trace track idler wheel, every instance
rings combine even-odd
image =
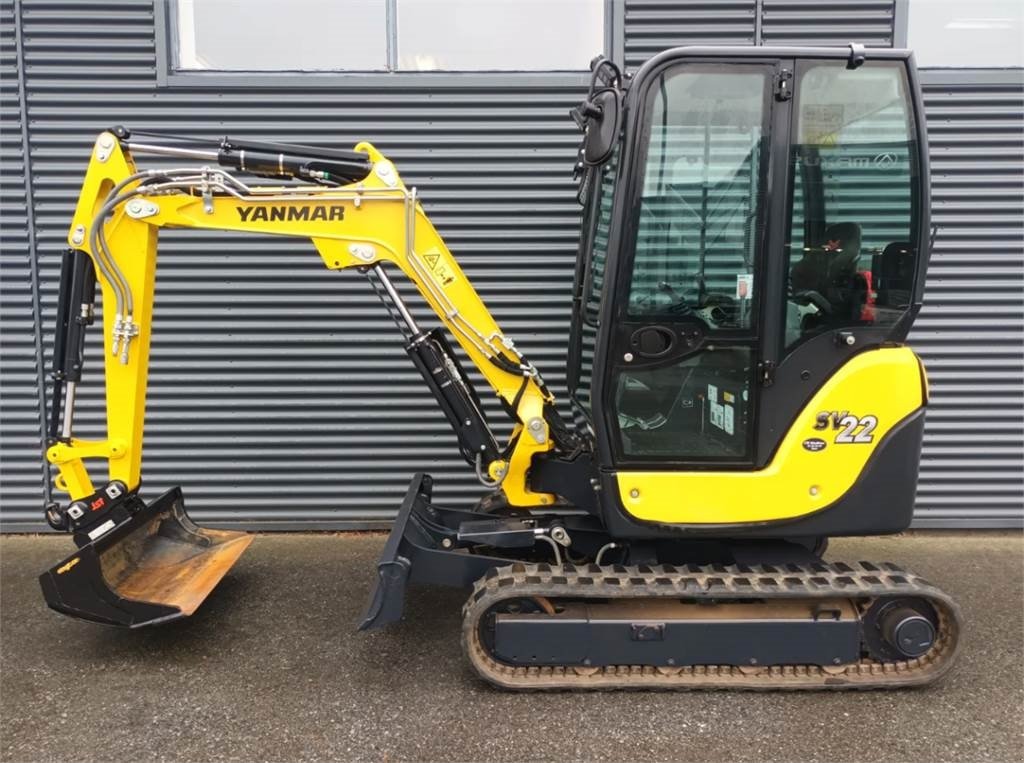
[[[864,639],[872,656],[883,661],[898,661],[920,657],[925,654],[934,646],[938,630],[938,619],[934,609],[927,601],[911,598],[877,599],[864,615]]]

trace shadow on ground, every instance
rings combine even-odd
[[[369,593],[383,535],[262,535],[193,618],[153,629],[121,631],[69,620],[45,609],[35,576],[71,549],[68,538],[7,536],[0,538],[0,757],[3,761],[114,760],[218,761],[369,760],[752,760],[903,761],[1020,760],[1024,755],[1024,593],[1022,589],[1022,536],[1018,533],[921,533],[895,538],[834,541],[828,559],[898,561],[931,579],[960,602],[968,624],[962,654],[954,673],[935,688],[894,692],[786,694],[696,693],[508,694],[483,686],[464,663],[458,639],[463,591],[412,589],[403,624],[365,635],[354,632]]]

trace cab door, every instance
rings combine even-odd
[[[855,355],[884,343],[903,342],[920,306],[926,260],[921,253],[926,238],[928,186],[923,117],[913,81],[916,74],[905,52],[873,52],[867,61],[854,66],[842,56],[797,60],[792,81],[788,129],[779,130],[774,150],[785,165],[779,175],[786,177],[785,192],[773,197],[773,228],[768,246],[774,306],[765,311],[761,408],[755,461],[758,468],[768,464],[795,418],[817,390]],[[821,434],[829,442],[871,442],[874,414],[871,410],[830,412],[837,427]],[[837,426],[841,420],[858,422],[853,431]]]
[[[618,187],[615,209],[623,215],[616,250],[613,298],[605,300],[598,353],[604,436],[599,436],[603,462],[633,468],[665,469],[671,462],[690,468],[750,468],[754,464],[763,337],[760,316],[765,307],[765,203],[770,170],[771,128],[783,63],[756,59],[726,62],[688,59],[667,64],[635,83],[635,138],[627,180]]]

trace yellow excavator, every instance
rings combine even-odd
[[[92,150],[63,260],[47,457],[70,501],[45,507],[50,526],[73,534],[78,549],[39,578],[49,607],[75,618],[134,629],[191,615],[251,542],[246,533],[201,528],[188,519],[179,487],[147,504],[139,492],[158,236],[162,227],[234,231],[309,239],[329,270],[356,270],[366,276],[400,329],[408,353],[454,431],[459,450],[486,490],[472,510],[433,504],[431,476],[414,476],[381,557],[363,629],[399,621],[408,585],[437,584],[469,588],[462,629],[465,656],[482,679],[508,689],[720,688],[765,689],[881,688],[926,684],[947,673],[959,646],[960,614],[951,598],[922,578],[891,563],[823,561],[828,537],[896,533],[910,525],[929,388],[923,365],[904,341],[921,305],[931,241],[927,145],[921,91],[910,51],[849,48],[678,48],[661,53],[628,77],[611,60],[594,59],[588,96],[571,114],[583,132],[575,169],[583,215],[567,353],[569,404],[560,407],[539,373],[498,325],[393,164],[369,142],[344,151],[287,143],[202,139],[115,128],[100,134]],[[72,420],[97,283],[101,292],[108,436],[98,441],[76,438]],[[498,442],[465,366],[476,367],[514,425],[507,442]],[[422,328],[391,278],[397,272],[410,281],[443,326]],[[106,460],[106,481],[93,482],[86,461]],[[142,155],[159,156],[159,168],[137,166]]]

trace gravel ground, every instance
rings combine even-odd
[[[898,537],[833,541],[828,559],[897,561],[923,574],[959,600],[968,623],[959,664],[941,684],[925,689],[882,692],[783,694],[701,693],[511,694],[492,689],[472,677],[457,640],[463,591],[412,589],[403,624],[368,634],[356,633],[384,535],[261,535],[193,619],[136,632],[103,628],[61,617],[44,607],[35,576],[72,550],[69,538],[5,535],[0,541],[0,761],[40,761],[547,760],[670,761],[1019,761],[1024,759],[1024,545],[1021,533],[921,533]]]

